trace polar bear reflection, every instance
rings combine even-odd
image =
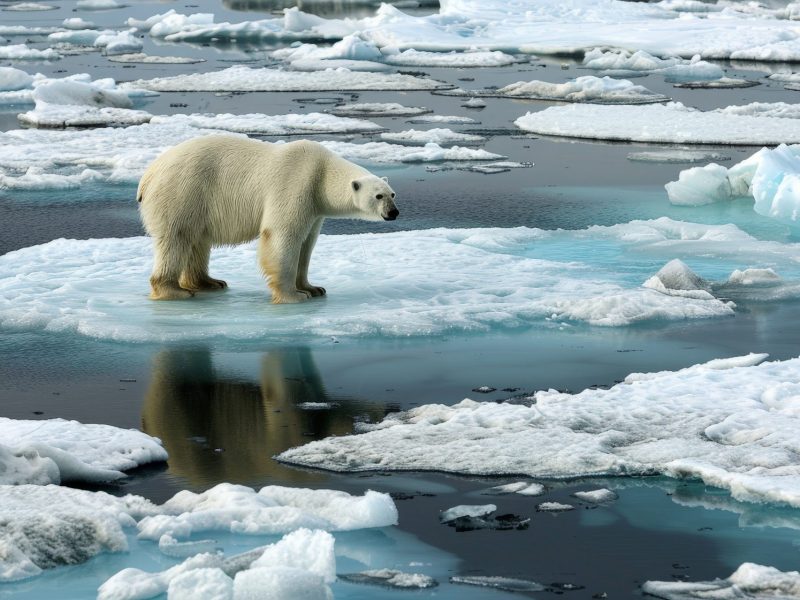
[[[386,412],[382,405],[340,397],[333,398],[327,393],[309,348],[301,347],[272,350],[262,357],[260,368],[260,383],[215,369],[210,351],[204,349],[195,351],[165,350],[155,356],[153,371],[142,414],[142,427],[144,431],[161,439],[169,453],[169,470],[171,474],[185,478],[194,485],[207,486],[223,481],[255,485],[272,476],[279,476],[284,480],[307,482],[321,478],[318,474],[284,467],[271,458],[287,448],[332,435],[352,432],[353,417],[364,415],[373,420],[381,420]],[[297,406],[306,402],[333,402],[335,406],[326,410],[305,410]]]

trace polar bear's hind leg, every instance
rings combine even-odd
[[[227,283],[223,280],[215,279],[209,276],[208,271],[211,246],[210,242],[196,241],[191,248],[186,266],[180,278],[179,283],[181,288],[193,291],[211,291],[223,289],[227,287]]]
[[[150,298],[154,300],[164,300],[185,299],[193,296],[194,292],[182,288],[179,283],[179,278],[183,270],[188,257],[189,247],[184,240],[166,238],[156,238],[154,242],[154,268],[150,278],[151,290]]]
[[[276,233],[270,230],[264,229],[260,236],[258,257],[261,268],[268,281],[272,294],[272,303],[277,304],[303,302],[311,296],[310,292],[298,290],[296,284],[298,263],[301,249],[301,242],[294,236]]]

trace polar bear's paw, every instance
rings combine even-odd
[[[212,278],[207,276],[193,280],[181,280],[180,286],[185,289],[193,291],[216,291],[224,289],[228,287],[225,281]]]
[[[325,296],[326,292],[325,288],[308,284],[304,286],[298,286],[298,290],[308,292],[312,297],[316,297]]]
[[[149,297],[153,300],[174,300],[187,299],[192,297],[195,295],[193,291],[188,290],[177,287],[166,287],[162,286],[157,288],[153,288]]]
[[[296,291],[282,292],[277,292],[273,291],[272,300],[272,304],[283,304],[304,302],[311,297],[311,292],[297,290]]]

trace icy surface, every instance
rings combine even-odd
[[[701,111],[687,107],[680,103],[671,103],[666,105],[652,105],[631,107],[576,104],[569,106],[551,107],[539,112],[529,113],[517,119],[514,123],[523,130],[534,133],[558,136],[626,141],[696,144],[724,144],[769,145],[800,142],[800,123],[793,119],[782,119],[772,117]]]
[[[783,221],[794,223],[800,218],[800,145],[787,146],[782,144],[774,149],[764,148],[745,160],[729,168],[714,163],[681,171],[678,182],[670,182],[665,186],[672,204],[699,205],[729,200],[739,197],[754,197],[754,210],[759,214]]]
[[[416,124],[474,124],[479,122],[469,117],[450,115],[425,115],[413,118],[406,121],[407,123]]]
[[[398,132],[389,132],[381,134],[381,139],[390,142],[413,145],[424,145],[430,143],[441,145],[470,144],[480,144],[486,141],[486,138],[478,135],[459,133],[447,128],[434,128],[426,130],[416,130],[412,129]]]
[[[292,307],[269,307],[269,294],[257,265],[255,244],[214,250],[210,273],[226,277],[231,288],[223,294],[207,294],[185,302],[155,303],[146,300],[152,252],[149,238],[94,240],[59,240],[0,256],[0,325],[7,330],[48,330],[123,341],[146,341],[192,339],[283,339],[288,335],[408,336],[438,334],[449,331],[485,331],[495,328],[520,328],[569,321],[616,327],[644,321],[727,316],[733,314],[733,308],[723,300],[676,297],[643,287],[642,265],[634,262],[626,274],[617,260],[600,269],[596,262],[547,260],[529,255],[533,252],[566,244],[578,252],[591,252],[600,239],[628,250],[655,253],[650,274],[676,255],[716,256],[725,277],[735,268],[768,266],[796,274],[798,250],[794,245],[758,241],[733,226],[705,226],[660,219],[577,231],[550,232],[528,228],[448,230],[320,237],[311,265],[311,276],[329,289],[325,304],[308,303]],[[432,260],[447,267],[433,274],[428,267]],[[398,260],[407,267],[400,271],[390,268]],[[484,275],[479,282],[474,279],[475,268]],[[317,273],[315,265],[325,265],[324,273]]]
[[[646,581],[642,586],[644,593],[669,600],[686,600],[708,598],[723,600],[783,598],[800,598],[800,574],[796,571],[783,572],[775,568],[751,563],[743,563],[729,578],[703,582]]]
[[[722,78],[724,74],[723,70],[718,66],[701,60],[699,55],[694,56],[690,61],[676,57],[660,58],[641,50],[632,53],[625,50],[605,50],[597,48],[585,54],[583,63],[586,67],[599,70],[606,74],[626,76],[627,75],[657,73],[664,75],[665,79],[672,82],[684,81],[713,80]]]
[[[389,495],[369,491],[363,496],[355,497],[343,492],[327,490],[313,490],[268,486],[257,492],[248,487],[229,484],[220,484],[200,494],[181,491],[163,505],[163,514],[143,519],[138,525],[140,538],[156,540],[167,534],[177,539],[185,538],[195,533],[210,531],[228,531],[247,534],[272,535],[286,533],[302,527],[308,527],[333,531],[343,531],[372,527],[380,527],[397,524],[397,511]]]
[[[415,573],[408,573],[393,569],[375,569],[356,573],[344,574],[339,577],[344,580],[355,583],[361,583],[377,585],[393,588],[404,589],[424,589],[434,587],[438,585],[437,581],[431,577],[423,574]]]
[[[599,489],[588,491],[582,491],[572,494],[578,499],[583,501],[597,504],[610,502],[616,500],[619,496],[611,490],[604,488]]]
[[[755,102],[745,105],[734,105],[718,109],[714,111],[725,114],[736,115],[743,115],[760,116],[780,118],[790,118],[795,119],[800,118],[800,104],[790,104],[783,102],[777,102],[773,103],[765,102]]]
[[[0,484],[41,483],[58,483],[62,481],[93,482],[110,481],[124,477],[123,472],[147,463],[167,460],[167,454],[159,440],[136,430],[126,430],[107,425],[87,424],[59,419],[41,420],[19,420],[0,418]],[[9,447],[18,449],[19,456],[9,455]],[[19,462],[23,459],[29,464],[27,469]]]
[[[620,80],[607,77],[582,76],[565,83],[552,83],[534,80],[528,82],[522,81],[510,84],[497,90],[492,95],[531,99],[557,100],[580,103],[613,104],[640,104],[666,101],[670,98],[651,91],[643,86],[634,84],[627,80]]]
[[[89,74],[77,74],[62,78],[49,78],[41,74],[31,76],[24,72],[13,68],[0,68],[0,104],[32,104],[39,103],[75,105],[102,107],[131,108],[133,98],[155,93],[133,88],[121,91],[112,78],[93,80]]]
[[[44,569],[65,565],[82,563],[100,552],[121,552],[129,547],[122,527],[131,527],[137,518],[155,511],[156,507],[143,498],[136,496],[115,497],[103,492],[92,492],[51,485],[44,486],[30,485],[0,485],[0,520],[3,524],[0,534],[0,583],[37,576]]]
[[[75,6],[79,9],[90,10],[103,10],[121,8],[126,6],[114,0],[78,0]]]
[[[49,48],[42,50],[34,48],[29,48],[25,43],[21,44],[0,45],[0,59],[7,60],[54,60],[62,58],[56,50]]]
[[[445,510],[440,513],[439,517],[440,523],[446,523],[462,517],[480,517],[485,516],[497,510],[497,506],[493,504],[485,505],[459,505]]]
[[[737,78],[723,77],[715,80],[683,81],[675,83],[675,87],[680,87],[692,89],[733,89],[753,87],[760,84],[760,82]]]
[[[95,127],[115,125],[137,125],[151,121],[152,115],[145,111],[120,108],[116,108],[54,104],[43,102],[38,102],[35,109],[18,115],[19,120],[28,125],[38,127]]]
[[[547,588],[545,586],[533,581],[515,578],[498,576],[453,576],[449,580],[454,583],[499,589],[500,590],[516,592],[532,592],[543,591]]]
[[[710,285],[696,274],[680,259],[673,259],[659,270],[655,275],[644,282],[642,286],[670,295],[699,299],[709,299],[713,298]]]
[[[395,54],[390,54],[384,58],[385,62],[395,65],[404,66],[431,67],[456,67],[460,68],[481,67],[497,67],[509,65],[520,61],[512,55],[497,51],[447,52],[428,52],[409,49]]]
[[[714,161],[723,161],[730,160],[730,156],[714,152],[709,152],[686,150],[665,150],[663,151],[646,151],[631,153],[626,157],[630,160],[641,162],[668,163],[686,163],[690,164],[694,163]]]
[[[215,553],[218,549],[217,541],[209,539],[181,542],[168,534],[164,534],[159,538],[158,545],[159,549],[164,555],[176,558],[185,558],[203,553]]]
[[[571,505],[557,502],[544,502],[537,505],[536,510],[542,512],[563,512],[572,510],[575,508]]]
[[[329,111],[333,114],[341,116],[411,116],[420,115],[431,112],[431,110],[423,107],[410,107],[404,106],[398,103],[353,103],[337,106]]]
[[[251,568],[262,568],[287,567],[299,569],[319,575],[327,584],[336,580],[336,568],[334,552],[334,539],[331,534],[320,530],[299,529],[288,534],[277,543],[266,547],[260,557],[251,564]]]
[[[8,11],[47,11],[56,9],[56,6],[48,5],[43,3],[31,2],[20,2],[6,6],[3,10]]]
[[[202,114],[154,116],[150,123],[194,127],[201,129],[217,129],[242,133],[253,133],[265,135],[304,135],[326,133],[356,133],[382,131],[384,127],[362,119],[348,118],[320,113],[269,115],[257,113],[244,115],[224,114]]]
[[[351,71],[345,68],[308,73],[262,68],[251,68],[244,66],[233,66],[223,70],[205,73],[196,73],[144,80],[137,80],[124,85],[156,91],[310,91],[369,90],[430,90],[450,87],[446,84],[435,80],[399,74],[387,74]]]
[[[194,600],[198,598],[205,600],[233,600],[233,590],[234,582],[222,569],[214,567],[194,569],[181,573],[170,580],[167,590],[167,596],[169,600]]]
[[[535,496],[542,495],[545,491],[545,487],[541,484],[522,481],[493,487],[488,489],[486,493],[489,494],[507,494],[514,493],[529,496]]]
[[[149,55],[142,53],[124,53],[108,57],[108,61],[122,63],[167,64],[191,64],[205,62],[205,59],[197,57],[173,56]]]
[[[709,485],[728,489],[735,498],[743,501],[784,503],[800,507],[800,469],[795,461],[798,387],[795,376],[800,359],[758,364],[766,355],[754,355],[708,362],[675,372],[632,374],[622,383],[607,390],[592,389],[573,395],[552,391],[535,393],[536,404],[529,406],[464,401],[453,406],[429,405],[391,415],[377,425],[363,425],[364,434],[326,439],[284,452],[279,458],[290,463],[348,471],[383,469],[437,470],[476,474],[500,474],[523,473],[538,477],[656,474],[700,479]]]
[[[457,145],[445,148],[434,142],[428,142],[419,147],[411,147],[383,142],[371,142],[360,144],[332,141],[323,141],[322,144],[334,152],[344,157],[357,162],[388,163],[399,162],[405,163],[455,161],[492,161],[506,157],[481,149],[466,148]]]

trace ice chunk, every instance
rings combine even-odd
[[[54,190],[75,189],[88,182],[95,181],[101,181],[105,179],[104,175],[98,171],[90,169],[85,169],[75,174],[54,174],[45,172],[42,168],[32,166],[27,169],[23,175],[17,176],[11,176],[0,173],[0,190],[36,190],[47,189]]]
[[[421,115],[432,112],[430,109],[422,107],[410,107],[404,106],[398,103],[352,103],[334,107],[328,111],[335,115],[344,116],[370,116],[374,117],[385,116],[406,116]]]
[[[564,512],[569,511],[574,509],[573,505],[556,502],[544,502],[537,505],[536,510],[542,512]]]
[[[264,68],[251,68],[244,66],[233,66],[223,70],[204,73],[187,74],[144,80],[139,80],[123,85],[157,91],[307,91],[378,90],[423,90],[444,89],[452,86],[439,81],[406,75],[363,72],[354,72],[343,68],[310,73],[286,71]]]
[[[611,50],[605,50],[601,48],[596,48],[585,54],[584,59],[584,66],[599,70],[608,75],[631,75],[655,73],[664,74],[665,80],[673,82],[696,80],[715,80],[724,77],[724,71],[717,65],[701,60],[700,54],[693,56],[689,61],[678,57],[658,58],[643,50],[632,52],[623,49]]]
[[[94,46],[104,48],[107,55],[113,55],[139,52],[143,47],[143,43],[134,35],[135,29],[125,31],[115,32],[108,34],[101,34],[94,42]]]
[[[126,430],[107,425],[83,424],[76,421],[66,421],[61,419],[39,420],[19,420],[0,418],[0,438],[6,446],[30,449],[23,454],[34,468],[33,482],[46,483],[64,481],[102,482],[124,477],[123,472],[147,463],[167,460],[167,454],[159,440],[136,430]],[[55,471],[43,464],[44,457],[49,459],[58,466]],[[4,475],[0,473],[0,483],[21,483],[28,482],[24,479],[20,480],[4,481]],[[44,479],[41,473],[45,468],[50,481]]]
[[[81,105],[101,107],[131,108],[132,102],[126,93],[113,87],[113,80],[108,87],[101,85],[106,82],[97,82],[87,83],[79,81],[62,79],[47,81],[34,88],[33,95],[34,102],[43,102],[55,105]]]
[[[127,549],[127,541],[123,528],[135,524],[134,519],[155,511],[156,507],[146,500],[137,496],[116,497],[102,492],[92,492],[51,485],[44,486],[28,485],[0,485],[0,521],[4,524],[0,534],[0,583],[36,576],[43,570],[61,565],[79,564],[102,552],[119,552]]]
[[[159,540],[158,545],[159,549],[164,555],[176,558],[186,558],[197,554],[206,553],[215,553],[218,549],[216,540],[200,540],[180,542],[168,534],[163,534]]]
[[[729,200],[735,197],[728,176],[728,169],[714,162],[703,167],[696,167],[681,171],[678,182],[668,182],[665,186],[671,203],[677,205],[685,205],[694,206]]]
[[[614,492],[606,488],[596,489],[597,490],[575,492],[573,495],[580,500],[596,504],[611,502],[617,499],[618,495]]]
[[[179,56],[169,56],[149,55],[142,53],[124,53],[107,57],[109,61],[128,64],[132,63],[155,64],[192,64],[204,62],[207,60],[199,57]]]
[[[424,115],[407,120],[406,122],[412,124],[475,124],[479,122],[469,117],[465,117],[452,115]]]
[[[413,145],[424,145],[430,143],[441,145],[470,144],[480,144],[485,142],[487,138],[477,135],[459,133],[447,128],[434,128],[427,130],[416,130],[412,129],[399,132],[390,132],[381,134],[381,139],[390,142]]]
[[[236,575],[234,582],[234,598],[245,600],[256,600],[262,598],[268,598],[272,600],[333,600],[333,593],[320,576],[301,569],[285,567],[272,567],[268,568],[256,568],[241,572]]]
[[[62,27],[66,29],[75,30],[80,30],[91,29],[95,28],[95,24],[80,17],[73,17],[71,18],[65,18],[62,23]]]
[[[76,29],[78,30],[61,31],[53,33],[48,36],[48,41],[54,44],[66,44],[78,46],[93,46],[96,40],[102,36],[107,39],[116,34],[112,30],[102,31],[91,29]]]
[[[628,160],[640,162],[671,163],[693,163],[713,161],[726,161],[731,159],[730,156],[714,152],[683,150],[665,150],[661,151],[647,151],[631,153],[626,156]]]
[[[797,399],[800,392],[795,376],[800,359],[758,364],[765,355],[753,355],[698,365],[674,372],[634,375],[610,389],[592,389],[573,395],[553,391],[536,393],[533,406],[463,401],[453,406],[429,405],[390,415],[379,424],[362,426],[367,432],[358,435],[330,438],[287,451],[279,456],[281,461],[336,470],[436,470],[475,474],[525,473],[537,477],[572,477],[606,475],[662,474],[675,477],[698,478],[708,484],[726,489],[739,501],[778,502],[800,507],[800,469],[792,458],[796,444]]]
[[[478,517],[485,516],[497,510],[497,506],[493,504],[488,504],[486,505],[460,505],[452,507],[441,512],[439,517],[440,523],[446,523],[461,517]]]
[[[377,569],[340,575],[340,579],[354,583],[360,583],[378,585],[392,588],[407,589],[425,589],[435,587],[439,584],[434,578],[423,574],[415,573],[408,573],[393,569]]]
[[[552,83],[534,80],[527,82],[522,81],[510,84],[491,93],[492,95],[531,99],[554,100],[573,102],[605,104],[639,104],[668,101],[668,97],[654,92],[640,85],[636,85],[627,80],[619,80],[607,77],[582,76],[564,83]]]
[[[362,144],[354,144],[346,142],[328,141],[323,141],[322,144],[334,152],[356,162],[390,163],[395,162],[412,163],[423,162],[458,161],[492,161],[506,157],[480,149],[474,149],[457,146],[443,148],[435,142],[429,142],[420,147],[411,147],[383,142],[370,142]]]
[[[336,580],[336,568],[334,550],[334,537],[329,533],[319,530],[299,529],[286,535],[278,542],[264,548],[263,553],[251,565],[250,569],[264,568],[285,567],[300,569],[320,576],[327,584]]]
[[[115,0],[78,0],[76,4],[76,8],[86,10],[104,10],[122,8],[126,5],[120,3]]]
[[[35,79],[24,71],[11,67],[0,67],[0,91],[4,92],[21,90],[30,87]]]
[[[545,491],[545,487],[540,484],[521,481],[489,488],[486,493],[491,494],[507,494],[514,493],[529,496],[535,496],[542,495]]]
[[[486,107],[486,102],[482,99],[477,97],[473,97],[466,101],[460,105],[467,108],[482,108]]]
[[[777,119],[772,117],[705,112],[687,107],[680,103],[670,103],[666,105],[626,106],[605,106],[582,104],[554,107],[520,117],[514,122],[520,129],[534,133],[558,136],[626,141],[695,144],[743,144],[756,145],[800,142],[800,124],[794,119]]]
[[[746,79],[723,77],[715,80],[683,81],[674,83],[675,87],[694,89],[730,89],[754,87],[761,84],[760,82]]]
[[[449,580],[454,583],[485,587],[514,592],[531,592],[544,591],[547,587],[534,581],[516,578],[497,576],[453,576]]]
[[[51,48],[41,50],[29,47],[24,43],[22,44],[0,45],[0,59],[7,60],[53,60],[60,59],[61,55],[55,50]]]
[[[470,68],[479,67],[499,67],[521,62],[521,60],[503,52],[499,51],[442,52],[435,52],[419,51],[412,48],[395,54],[389,54],[383,58],[389,64],[402,66]]]
[[[37,127],[95,127],[106,126],[135,125],[150,122],[152,115],[145,111],[120,108],[99,108],[92,106],[83,106],[52,104],[44,102],[38,102],[35,109],[18,115],[18,119],[25,124]],[[15,187],[20,188],[20,182],[17,181]],[[94,170],[93,174],[101,175]],[[81,177],[80,182],[86,179]]]
[[[58,7],[42,3],[32,2],[21,2],[9,5],[2,9],[6,11],[15,11],[26,12],[45,11],[54,10]]]
[[[168,585],[167,592],[169,600],[195,600],[199,598],[206,600],[233,600],[233,580],[220,568],[206,568],[194,569],[184,572],[172,578]]]
[[[750,269],[738,270],[732,272],[728,280],[730,284],[744,285],[773,284],[781,279],[779,275],[771,268],[760,269],[762,268],[748,268]]]
[[[150,122],[154,124],[187,125],[201,129],[217,129],[235,132],[268,135],[304,135],[326,133],[359,133],[380,131],[384,128],[374,123],[360,119],[340,117],[321,113],[270,115],[256,113],[242,115],[224,114],[160,115],[152,118]]]
[[[13,449],[0,443],[0,485],[38,484],[43,485],[60,482],[60,474],[58,465],[51,459],[40,455],[35,448],[30,447],[19,449]]]
[[[714,112],[719,112],[724,114],[762,116],[780,118],[790,118],[795,119],[800,118],[800,104],[790,104],[782,102],[776,102],[772,103],[766,102],[754,102],[746,105],[736,105],[715,109]]]
[[[263,488],[257,493],[249,487],[227,484],[220,484],[201,494],[186,491],[180,492],[164,504],[164,513],[143,519],[138,525],[140,538],[156,540],[167,534],[176,538],[184,538],[194,533],[209,531],[228,531],[247,534],[281,534],[303,527],[339,531],[392,525],[397,523],[397,511],[389,495],[370,491],[359,497],[330,490],[311,490],[270,486]]]
[[[783,572],[775,568],[751,563],[743,563],[729,578],[703,582],[646,581],[641,588],[647,594],[669,600],[681,600],[695,598],[716,598],[721,600],[769,598],[800,598],[800,574],[796,571]]]
[[[643,287],[649,288],[666,294],[699,299],[710,299],[714,297],[710,294],[710,285],[696,274],[682,261],[678,259],[674,259],[665,265],[652,277],[643,283]]]

